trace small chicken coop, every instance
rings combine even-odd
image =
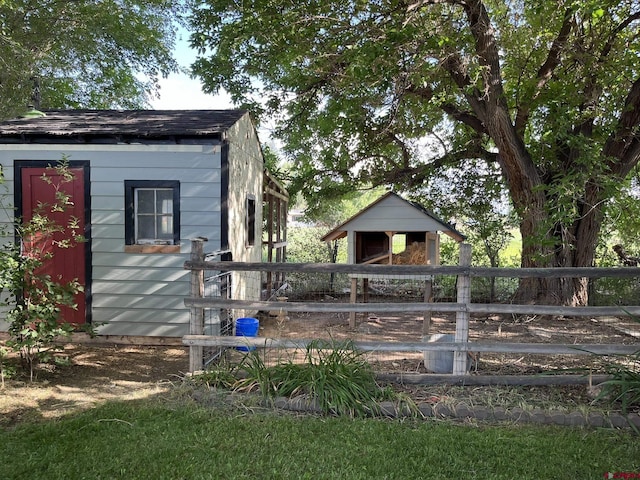
[[[465,237],[452,226],[438,218],[421,205],[406,200],[395,193],[389,192],[322,237],[323,241],[328,242],[346,237],[348,253],[347,260],[349,264],[428,265],[440,265],[440,235],[444,234],[461,243]],[[351,300],[353,304],[357,300],[358,282],[362,282],[364,301],[368,301],[368,287],[369,279],[367,275],[351,275]],[[405,250],[394,254],[394,238],[397,234],[404,236]],[[427,284],[425,290],[425,301],[429,301],[431,296],[431,276],[425,275],[423,279]],[[355,314],[351,314],[350,324],[355,327]]]

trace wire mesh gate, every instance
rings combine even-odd
[[[205,335],[222,336],[231,336],[234,334],[233,327],[233,321],[231,310],[223,308],[213,308],[204,310],[204,327]],[[204,297],[209,298],[232,299],[231,294],[232,290],[231,285],[232,272],[218,272],[206,271],[204,281]],[[210,346],[203,349],[203,360],[205,368],[213,362],[220,358],[224,351],[224,347],[218,346]]]

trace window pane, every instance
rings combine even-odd
[[[173,216],[157,216],[157,230],[159,239],[173,239]]]
[[[137,216],[137,239],[154,239],[155,237],[154,216]]]
[[[156,214],[173,214],[173,191],[168,189],[164,189],[162,190],[157,190],[156,193],[157,194],[156,201]]]
[[[251,246],[255,245],[255,241],[256,217],[256,203],[255,199],[251,198],[247,198],[246,226],[247,230],[247,240],[246,242],[247,246]]]
[[[137,213],[143,213],[154,214],[154,200],[155,194],[154,190],[143,189],[139,189],[137,192]]]

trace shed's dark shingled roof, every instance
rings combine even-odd
[[[82,135],[120,135],[152,138],[174,136],[207,136],[219,134],[227,130],[245,114],[246,110],[130,110],[126,111],[116,110],[50,110],[44,112],[46,116],[31,118],[21,118],[0,122],[0,136],[53,136],[60,137]]]

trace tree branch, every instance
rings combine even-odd
[[[480,99],[482,96],[481,92],[474,86],[458,53],[454,52],[446,56],[442,62],[442,66],[449,74],[462,93],[464,94],[467,101],[479,117],[479,121],[482,123],[486,117],[486,111],[485,107]],[[468,93],[469,87],[473,87],[471,93]]]
[[[487,134],[487,131],[482,121],[476,116],[473,113],[461,111],[458,107],[452,104],[447,103],[441,105],[441,109],[446,113],[456,120],[461,122],[472,128],[476,132],[481,135]]]
[[[621,178],[627,175],[640,158],[640,77],[635,80],[625,100],[625,104],[616,128],[609,137],[603,149],[603,155],[607,159],[612,172],[616,174]]]
[[[499,162],[516,208],[527,208],[542,213],[544,197],[536,188],[540,183],[539,173],[526,148],[523,137],[516,132],[511,117],[508,104],[504,92],[500,63],[500,55],[494,28],[489,17],[489,14],[482,0],[467,0],[464,7],[471,32],[475,40],[477,57],[483,75],[484,95],[481,100],[483,108],[479,110],[471,106],[483,123],[499,152]]]
[[[540,94],[542,90],[551,78],[555,70],[561,62],[561,54],[566,45],[574,23],[572,20],[574,9],[567,9],[564,15],[563,22],[559,31],[550,48],[546,59],[539,69],[536,76],[537,82],[535,91],[530,100],[524,105],[519,107],[516,115],[515,128],[519,135],[524,135],[524,131],[530,114],[532,103]]]
[[[486,150],[475,145],[471,145],[467,148],[463,148],[454,152],[449,152],[439,157],[432,159],[427,163],[413,166],[407,166],[406,168],[389,170],[380,173],[380,177],[376,178],[379,184],[399,184],[408,189],[418,187],[424,183],[426,179],[433,175],[439,169],[449,166],[455,166],[472,158],[482,158],[489,163],[495,163],[497,160],[497,154]]]

